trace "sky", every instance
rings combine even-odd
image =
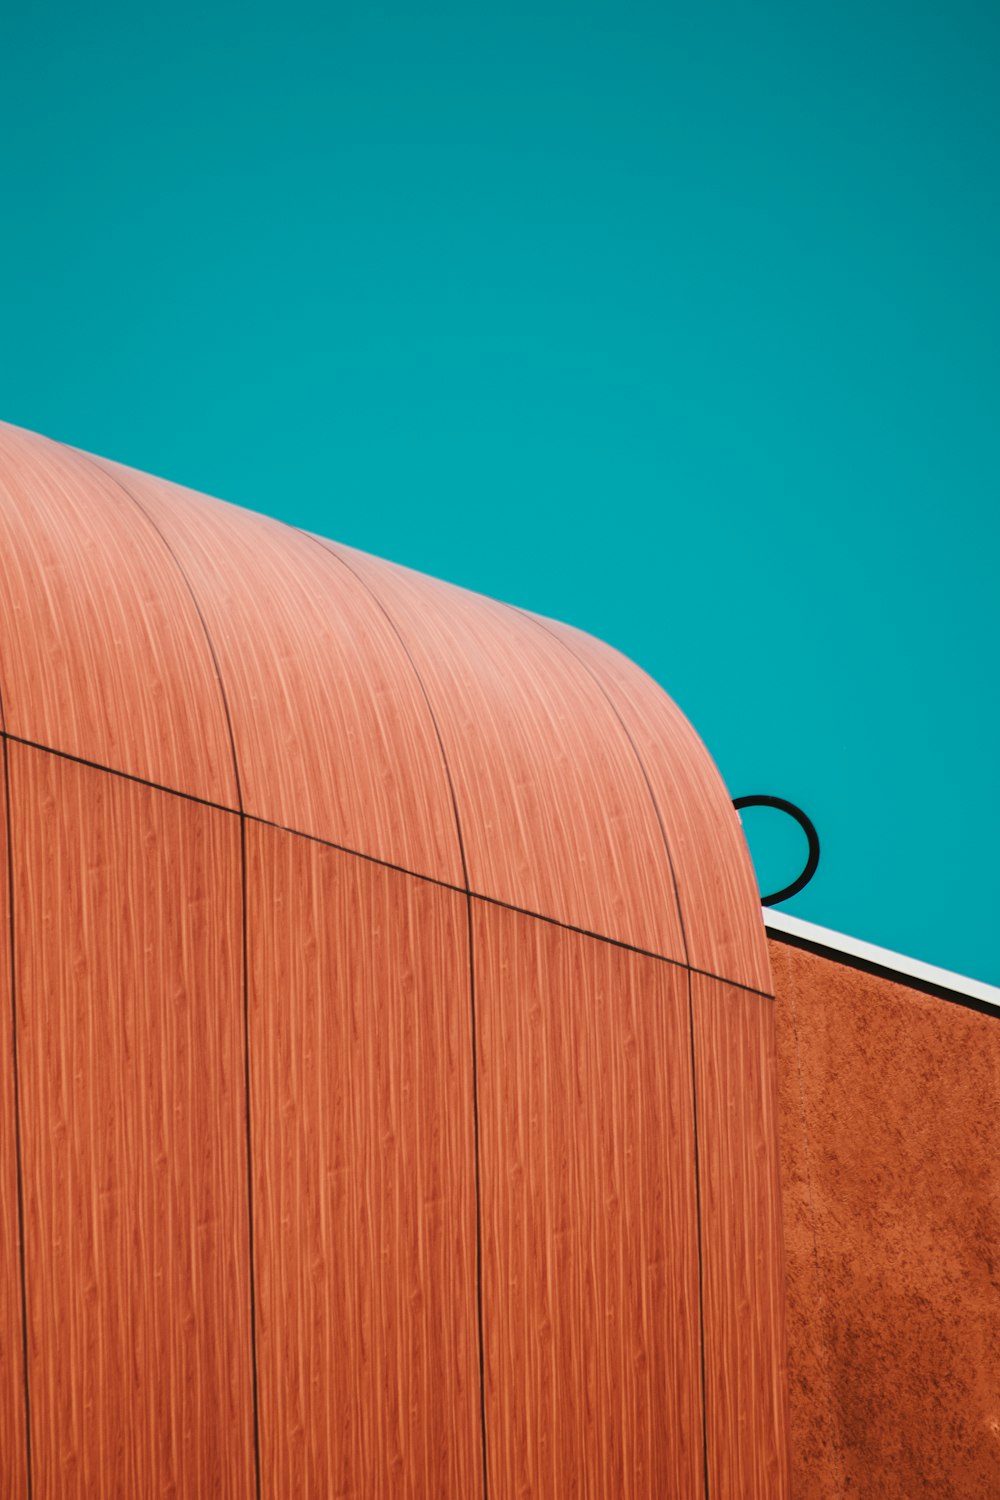
[[[734,796],[764,791],[798,802],[817,824],[823,853],[816,879],[783,910],[931,963],[1000,984],[997,652],[1000,462],[1000,10],[984,3],[667,3],[339,4],[36,4],[8,7],[0,47],[0,417],[587,629],[629,653],[673,695],[705,740]],[[776,812],[743,815],[762,888],[785,886],[804,859],[804,838]]]

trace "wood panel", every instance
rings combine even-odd
[[[478,1047],[489,1500],[628,1497],[632,1500],[693,1499],[703,1494],[696,1207],[692,1099],[686,973],[681,969],[501,908],[473,902]]]
[[[454,784],[472,891],[675,959],[684,956],[672,876],[652,801],[634,752],[604,696],[578,662],[532,620],[492,600],[345,548],[336,549],[380,597],[402,634],[425,683],[440,729]]]
[[[7,642],[0,684],[9,732],[232,807],[237,797],[224,703],[208,641],[185,578],[197,594],[226,684],[246,805],[252,814],[456,885],[464,883],[454,808],[435,718],[454,785],[472,888],[481,894],[765,990],[770,982],[754,877],[738,820],[703,745],[669,699],[632,663],[591,638],[401,568],[302,535],[267,519],[5,427],[0,440],[0,627]]]
[[[160,537],[131,500],[87,459],[60,445],[0,423],[0,687],[8,733],[228,806],[235,805],[235,779],[222,699],[204,631],[187,588]]]
[[[366,587],[318,541],[268,518],[119,466],[100,461],[140,502],[162,530],[193,586],[216,651],[230,709],[246,811],[254,815],[459,886],[464,884],[454,809],[433,721],[415,673],[394,630]]]
[[[692,978],[701,1215],[708,1472],[710,1500],[786,1500],[789,1495],[783,1258],[773,1001],[695,974]]]
[[[756,880],[739,818],[711,757],[689,721],[653,679],[613,647],[581,631],[555,621],[543,620],[542,624],[561,639],[590,670],[611,699],[638,751],[663,822],[673,858],[690,964],[713,975],[771,993],[767,947]]]
[[[33,1493],[37,1500],[137,1496],[248,1497],[253,1491],[252,1387],[241,969],[240,847],[237,817],[12,743],[10,761],[32,1425]]]
[[[248,825],[252,1119],[262,1492],[265,1498],[355,1496],[360,1500],[463,1500],[483,1493],[476,1299],[475,1183],[466,899],[454,892],[266,826]]]
[[[5,776],[0,760],[0,1228],[0,1500],[22,1500],[27,1494],[25,1402],[17,1179],[14,1072],[12,1041],[13,997],[11,987],[8,866]]]
[[[844,1494],[924,1500],[981,1500],[1000,1491],[1000,1020],[827,957],[772,940],[782,1098],[781,1136],[788,1279],[788,1325],[794,1494],[797,1500],[837,1500]]]

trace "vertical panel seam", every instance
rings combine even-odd
[[[646,959],[655,959],[659,963],[667,963],[677,969],[688,969],[706,980],[715,980],[731,988],[775,1003],[771,990],[760,990],[753,984],[746,984],[695,965],[689,965],[682,959],[667,959],[666,954],[617,938],[565,921],[546,912],[536,912],[528,906],[517,906],[511,901],[503,901],[496,895],[487,895],[485,891],[469,891],[475,901],[484,901],[491,906],[500,906],[509,912],[520,912],[524,916],[534,916],[541,922],[548,922],[553,927],[562,927],[566,932],[579,933],[582,938],[594,938],[596,942],[605,942],[613,948],[622,948],[629,953],[641,954]],[[148,786],[156,792],[166,792],[170,796],[178,796],[186,802],[195,802],[196,807],[210,807],[219,813],[227,813],[232,817],[239,817],[238,809],[180,789],[174,786],[163,786],[162,781],[151,781],[130,771],[123,771],[115,765],[104,765],[98,760],[91,760],[33,739],[25,739],[23,735],[14,735],[7,730],[0,729],[0,738],[9,739],[10,744],[23,745],[30,750],[39,750],[78,765],[90,766],[91,771],[100,771],[124,781],[132,781],[138,786]],[[272,817],[262,817],[257,813],[243,813],[248,823],[255,823],[262,828],[276,828],[296,838],[304,838],[327,849],[334,849],[388,870],[395,870],[400,874],[407,874],[415,880],[424,880],[431,885],[437,885],[446,891],[455,891],[460,895],[466,895],[465,885],[457,885],[451,880],[443,880],[438,876],[409,868],[362,849],[354,849],[350,846],[300,828],[289,828],[288,823],[276,823]],[[992,1010],[983,1014],[994,1014]]]
[[[571,656],[594,683],[609,707],[628,743],[640,770],[656,817],[668,862],[684,953],[684,965],[690,968],[690,956],[674,861],[663,817],[646,768],[634,739],[613,699],[597,675],[590,666],[572,647],[565,639],[552,630],[540,619],[529,612],[512,605],[506,605],[502,607],[519,615],[535,627],[543,631]]]
[[[488,1460],[485,1385],[485,1363],[483,1297],[483,1273],[480,1147],[480,1131],[478,1089],[478,1054],[472,901],[472,893],[466,892],[468,930],[469,984],[470,997],[474,1151],[476,1212],[477,1296],[477,1313],[479,1332],[480,1411],[481,1421],[483,1488],[484,1500],[488,1500]]]
[[[71,450],[89,466],[99,472],[133,504],[158,538],[174,566],[191,600],[201,626],[213,666],[225,719],[230,746],[238,808],[241,814],[245,811],[231,712],[217,652],[197,595],[185,569],[170,542],[147,508],[119,477],[102,462],[81,450]]]
[[[511,903],[481,891],[469,891],[473,899],[522,914],[609,945],[682,969],[689,969],[692,974],[717,981],[737,990],[774,1002],[772,993],[685,962],[615,937],[567,922],[553,916]],[[0,738],[91,769],[233,816],[239,816],[238,810],[202,797],[72,753],[0,729]],[[259,815],[245,812],[246,822],[275,829],[430,884],[464,895],[467,887],[389,861],[360,849],[356,849],[302,829],[296,829]]]
[[[687,976],[691,1080],[692,1090],[694,1164],[698,1261],[699,1297],[701,1392],[703,1451],[703,1476],[705,1500],[709,1500],[710,1493],[708,1454],[706,1350],[704,1306],[704,1283],[701,1198],[701,1168],[699,1148],[697,1096],[697,1079],[693,997],[694,977],[689,967]]]
[[[692,1100],[696,1236],[698,1268],[699,1340],[704,1499],[710,1500],[707,1421],[707,1389],[705,1343],[703,1240],[697,1098],[697,1074],[693,1003],[693,978],[690,965],[690,954],[674,861],[663,815],[652,787],[648,772],[637,745],[610,693],[590,666],[563,637],[550,629],[541,619],[515,606],[505,605],[554,639],[582,668],[596,685],[623,731],[641,771],[660,830],[670,872],[684,953],[688,992],[688,1019]]]
[[[253,1430],[256,1500],[261,1500],[261,1481],[258,1359],[257,1355],[253,1180],[249,1022],[248,891],[246,837],[247,819],[241,810],[240,817],[241,914],[241,951],[244,1040],[245,1128],[246,1137],[250,1324]]]
[[[5,854],[8,872],[8,917],[10,962],[12,1058],[17,1208],[18,1217],[24,1399],[25,1407],[25,1451],[28,1500],[33,1496],[33,1485],[31,1438],[30,1381],[29,1375],[24,1196],[23,1187],[16,991],[14,920],[14,881],[11,798],[8,741],[4,735],[2,752],[5,800]]]
[[[135,507],[161,542],[185,587],[199,620],[214,669],[228,734],[233,768],[240,832],[241,902],[241,979],[243,1020],[248,1251],[252,1416],[255,1488],[255,1500],[260,1500],[261,1488],[259,1401],[256,1331],[256,1304],[254,1250],[253,1175],[250,1086],[247,910],[246,817],[232,717],[217,652],[197,595],[185,569],[171,544],[149,511],[120,478],[103,463],[81,450],[73,449],[82,461],[106,477]]]
[[[466,852],[452,771],[446,754],[440,726],[426,685],[413,657],[395,620],[383,601],[371,586],[328,541],[296,527],[301,535],[332,557],[354,578],[370,597],[388,623],[404,654],[423,698],[436,736],[452,804],[465,890],[468,895],[470,886]]]
[[[328,541],[300,529],[301,534],[332,556],[365,590],[386,620],[398,641],[424,699],[439,747],[452,804],[463,875],[467,913],[471,1050],[476,1240],[476,1278],[483,1500],[488,1500],[488,1454],[485,1389],[485,1355],[482,1278],[482,1220],[477,1042],[472,900],[467,860],[455,786],[440,727],[427,687],[395,619],[375,590]]]

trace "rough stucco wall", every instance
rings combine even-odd
[[[857,1495],[869,1500],[983,1500],[1000,1494],[1000,1020],[772,940],[779,1061],[781,1154],[785,1229],[793,1497],[800,1500]]]

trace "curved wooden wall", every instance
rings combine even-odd
[[[738,821],[703,746],[660,688],[609,648],[565,628],[13,428],[0,428],[0,719],[4,747],[1,984],[10,1043],[0,1054],[0,1496],[357,1496],[369,1500],[564,1500],[564,1496],[783,1500],[788,1491],[772,1005],[762,923]]]
[[[539,625],[499,603],[341,547],[338,551],[380,599],[396,625],[418,672],[439,726],[443,751],[452,779],[472,892],[682,962],[683,940],[669,858],[636,754],[594,678]]]
[[[206,498],[155,478],[101,462],[125,494],[134,498],[165,540],[196,597],[225,688],[245,813],[457,886],[464,881],[448,781],[431,713],[399,638],[371,593],[318,542],[269,518]]]
[[[5,731],[14,736],[171,789],[227,806],[237,805],[232,757],[218,680],[195,604],[163,542],[126,495],[80,454],[0,424],[0,681]]]

